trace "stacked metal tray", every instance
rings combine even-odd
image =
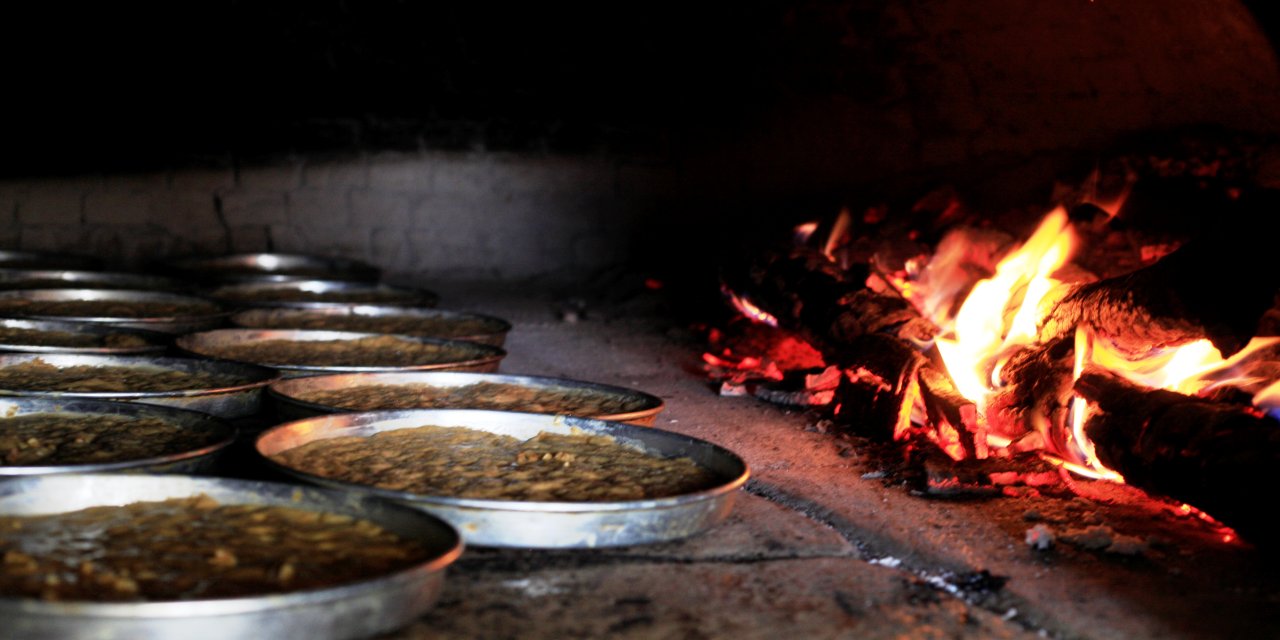
[[[326,365],[314,365],[274,362],[268,357],[256,359],[251,363],[279,370],[287,377],[340,373],[438,370],[495,372],[506,352],[496,347],[462,341],[442,340],[409,336],[395,336],[406,341],[439,346],[449,353],[448,359],[420,364],[398,366]],[[219,347],[235,346],[273,341],[307,342],[334,341],[351,341],[369,338],[385,338],[387,334],[328,331],[232,329],[221,329],[180,336],[174,343],[179,349],[198,356],[216,358]]]
[[[132,419],[152,418],[162,420],[199,435],[200,444],[182,451],[161,455],[130,459],[74,463],[19,465],[0,462],[0,478],[21,476],[118,471],[157,473],[204,473],[212,470],[219,457],[235,441],[236,429],[227,423],[206,414],[167,407],[83,399],[21,398],[0,398],[0,434],[7,428],[6,420],[16,417],[53,414],[63,417],[86,417],[121,416]]]
[[[136,273],[76,270],[32,269],[10,269],[0,268],[0,289],[42,289],[69,288],[92,289],[119,289],[161,291],[179,291],[189,288],[179,281],[162,276]]]
[[[231,315],[230,322],[234,325],[247,328],[272,329],[303,329],[405,334],[426,337],[469,341],[501,347],[512,326],[507,320],[487,315],[437,309],[379,305],[342,305],[307,309],[281,308],[261,308],[244,310]]]
[[[207,283],[232,283],[281,282],[296,280],[345,280],[359,282],[377,282],[381,273],[378,268],[363,262],[340,258],[298,254],[262,252],[179,258],[162,262],[163,267],[191,280]]]
[[[133,476],[110,474],[32,477],[0,483],[0,515],[38,515],[68,512],[92,507],[207,495],[223,504],[273,505],[364,518],[406,539],[416,541],[429,551],[428,559],[412,567],[375,578],[324,588],[251,597],[199,600],[103,603],[74,601],[66,602],[0,597],[0,619],[4,620],[3,636],[27,639],[179,638],[183,640],[221,640],[231,638],[269,638],[273,640],[331,640],[372,636],[402,627],[432,608],[443,586],[444,569],[462,553],[458,533],[429,514],[382,501],[313,488],[272,483],[180,476]]]
[[[36,361],[60,368],[84,366],[115,367],[130,367],[223,375],[240,379],[242,383],[223,387],[179,390],[175,391],[67,391],[0,388],[0,396],[28,397],[58,399],[91,399],[125,401],[199,411],[223,418],[241,418],[257,414],[261,406],[263,391],[267,385],[281,377],[274,369],[241,363],[183,358],[128,356],[17,354],[0,355],[0,369]]]
[[[618,412],[583,415],[594,419],[622,422],[644,426],[651,425],[665,405],[661,398],[632,389],[583,381],[545,377],[446,371],[342,374],[289,379],[276,382],[268,387],[267,394],[279,417],[287,421],[331,413],[360,411],[309,401],[305,397],[316,393],[376,386],[423,386],[438,389],[453,389],[481,384],[501,385],[534,391],[565,392],[588,398],[594,397],[624,405],[626,409]],[[364,410],[390,410],[416,408],[493,409],[493,406],[459,404],[448,406],[413,407],[405,406],[371,406]],[[500,409],[524,412],[536,412],[527,407],[513,406]],[[482,404],[488,398],[477,398]]]
[[[274,308],[316,309],[337,306],[376,304],[386,306],[421,307],[435,307],[439,297],[433,292],[421,289],[412,289],[373,283],[329,280],[295,280],[291,281],[224,285],[211,290],[209,296],[227,305],[243,308],[269,307]]]
[[[46,320],[34,320],[10,318],[0,318],[0,351],[40,353],[72,353],[106,355],[127,355],[158,354],[167,349],[172,339],[170,334],[146,330],[90,323],[81,323]],[[71,337],[59,342],[60,336]]]
[[[258,454],[277,470],[315,484],[385,498],[428,511],[451,523],[463,534],[468,544],[501,547],[557,548],[588,548],[653,543],[683,538],[703,531],[727,518],[738,492],[750,474],[745,462],[735,454],[712,443],[666,431],[613,422],[541,414],[464,410],[411,410],[327,415],[278,425],[261,434],[255,443]],[[685,457],[714,474],[717,484],[712,488],[682,495],[644,500],[613,502],[541,502],[463,498],[416,494],[320,477],[276,463],[271,456],[317,440],[347,436],[365,437],[381,432],[425,425],[466,428],[527,439],[540,433],[601,435],[659,457]]]
[[[0,291],[0,315],[15,317],[82,322],[179,334],[209,329],[222,325],[231,312],[203,298],[163,292],[105,289],[28,289]],[[188,306],[210,309],[208,312],[167,314],[160,316],[141,317],[129,315],[96,315],[90,316],[54,315],[24,308],[23,303],[91,302],[130,304],[167,304],[179,307]]]

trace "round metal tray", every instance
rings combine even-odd
[[[234,313],[230,319],[232,324],[248,328],[329,330],[392,333],[475,342],[501,347],[512,327],[510,323],[500,318],[481,314],[434,309],[375,305],[352,305],[307,309],[269,308],[250,309]],[[472,332],[434,330],[441,322],[478,324],[481,330]],[[384,331],[378,329],[377,324],[381,320],[394,320],[408,326],[410,330]],[[415,322],[421,323],[421,330],[411,328]]]
[[[0,250],[0,268],[61,269],[92,269],[98,267],[101,261],[91,257],[65,254],[25,251]]]
[[[159,276],[133,273],[72,270],[32,269],[8,269],[0,268],[0,289],[48,289],[65,288],[120,289],[167,291],[178,291],[187,288],[183,284],[176,280]]]
[[[287,253],[242,253],[216,256],[191,257],[169,260],[162,263],[166,268],[175,270],[187,278],[199,281],[224,283],[275,282],[316,279],[376,282],[380,276],[379,268],[363,262],[347,259]]]
[[[210,329],[222,325],[232,311],[220,310],[204,314],[146,317],[94,316],[59,316],[37,313],[28,313],[19,308],[4,309],[3,302],[10,300],[49,301],[95,301],[186,304],[218,305],[203,298],[162,292],[130,290],[100,289],[29,289],[24,290],[0,291],[0,314],[4,316],[93,323],[171,333],[186,333]]]
[[[459,372],[410,372],[406,373],[364,373],[318,376],[277,381],[268,387],[267,394],[280,419],[291,420],[333,413],[350,413],[354,410],[306,401],[301,397],[313,392],[381,385],[423,385],[439,388],[461,387],[481,383],[502,384],[534,389],[559,390],[619,399],[630,402],[635,409],[619,413],[581,416],[602,420],[622,422],[643,426],[651,425],[664,406],[664,401],[656,396],[627,388],[575,380],[545,377]],[[483,408],[460,405],[440,408],[460,409]],[[378,410],[404,409],[409,407],[379,407]],[[513,407],[512,411],[530,411]]]
[[[0,515],[40,515],[66,512],[99,506],[206,495],[224,504],[272,505],[343,514],[372,521],[383,528],[424,545],[432,555],[423,563],[377,578],[332,587],[255,597],[132,603],[54,602],[22,598],[0,598],[0,613],[6,637],[31,639],[178,638],[185,640],[220,640],[230,638],[268,638],[274,640],[331,640],[372,636],[402,627],[432,608],[443,586],[444,569],[462,553],[457,532],[430,515],[385,502],[332,491],[274,483],[179,476],[135,476],[112,474],[31,477],[0,483]]]
[[[0,351],[6,351],[40,353],[66,353],[130,355],[149,354],[158,354],[167,348],[172,336],[168,334],[145,330],[96,324],[42,320],[33,320],[10,318],[0,318],[0,330],[11,329],[37,332],[64,333],[92,336],[126,335],[139,338],[144,343],[136,346],[88,346],[33,344],[24,344],[19,340],[0,340]]]
[[[248,381],[231,387],[169,391],[129,391],[83,392],[0,389],[0,396],[35,397],[57,399],[69,399],[78,398],[135,402],[143,404],[166,406],[202,412],[223,418],[241,418],[256,414],[260,408],[263,389],[281,376],[276,370],[249,364],[186,358],[160,358],[133,356],[6,354],[0,356],[0,369],[39,359],[53,366],[63,368],[78,366],[113,366],[140,367],[223,374],[243,379]]]
[[[712,443],[661,430],[590,419],[509,412],[466,410],[410,410],[327,415],[278,425],[257,437],[256,450],[275,468],[299,478],[325,486],[351,490],[393,500],[429,511],[454,525],[463,534],[468,544],[502,547],[555,548],[590,548],[662,542],[694,535],[722,521],[729,513],[740,488],[750,475],[746,463],[735,454]],[[687,457],[716,475],[720,483],[711,489],[672,497],[620,502],[541,502],[460,498],[409,493],[325,478],[297,471],[270,460],[270,456],[312,441],[345,436],[369,436],[382,431],[424,426],[463,427],[527,439],[542,431],[560,434],[578,433],[611,436],[620,444],[638,447],[647,453],[667,457]]]
[[[404,366],[311,365],[270,362],[265,359],[250,363],[276,369],[288,377],[341,373],[412,371],[436,370],[494,372],[507,352],[497,347],[466,342],[407,336],[396,336],[402,339],[420,343],[440,345],[456,351],[457,356],[447,361]],[[216,349],[220,347],[278,340],[303,342],[314,341],[332,341],[384,337],[388,334],[329,331],[234,329],[220,329],[178,337],[174,344],[181,350],[201,357],[217,358]]]
[[[156,473],[202,473],[210,471],[218,458],[235,440],[237,430],[229,424],[206,414],[167,407],[151,406],[132,403],[77,399],[60,400],[41,398],[0,398],[0,431],[5,430],[5,419],[26,415],[55,413],[59,415],[78,414],[85,416],[123,416],[131,418],[152,418],[178,425],[185,429],[208,433],[207,444],[190,450],[161,456],[106,462],[24,466],[0,465],[0,477],[117,471]]]
[[[294,281],[226,285],[213,289],[208,295],[227,305],[243,308],[273,308],[318,309],[339,306],[368,305],[412,307],[434,307],[438,301],[438,295],[427,290],[402,288],[372,283],[328,280],[298,280]]]

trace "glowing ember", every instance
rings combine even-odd
[[[747,356],[737,360],[733,360],[727,353],[725,357],[718,356],[711,353],[704,353],[702,357],[705,363],[712,366],[727,369],[733,369],[747,371],[759,369],[762,363],[760,359],[755,357]]]
[[[1238,536],[1234,530],[1218,521],[1207,513],[1198,509],[1187,503],[1180,503],[1176,509],[1176,512],[1183,517],[1194,517],[1207,523],[1217,529],[1219,538],[1224,543],[1231,543],[1237,540]]]

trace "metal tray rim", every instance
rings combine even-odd
[[[204,314],[129,317],[125,316],[72,316],[41,314],[37,313],[33,314],[9,311],[0,312],[3,317],[68,321],[69,322],[139,324],[160,324],[182,322],[212,321],[229,317],[235,310],[225,308],[219,302],[200,297],[166,292],[129,289],[106,289],[82,287],[78,288],[34,289],[19,289],[0,291],[0,298],[33,298],[40,293],[55,294],[55,298],[90,292],[111,294],[110,297],[125,300],[133,299],[143,301],[156,298],[174,299],[209,304],[219,308],[216,312]]]
[[[494,346],[463,341],[421,337],[399,334],[384,334],[360,332],[316,330],[230,328],[212,330],[182,335],[175,340],[175,346],[184,352],[215,361],[234,362],[286,371],[356,373],[371,373],[422,370],[447,367],[474,366],[499,362],[508,355],[505,349]],[[465,360],[426,363],[414,365],[308,365],[302,364],[254,362],[219,357],[196,350],[201,338],[212,338],[216,334],[223,336],[235,334],[277,334],[281,337],[268,337],[263,339],[285,339],[300,333],[315,337],[313,341],[336,340],[354,340],[362,338],[395,337],[410,341],[428,344],[454,345],[477,352],[489,354]]]
[[[72,285],[82,285],[70,287],[41,287],[45,288],[104,288],[86,285],[132,283],[145,286],[149,284],[165,287],[181,288],[182,284],[179,280],[156,274],[124,271],[102,271],[86,269],[55,269],[45,268],[37,269],[7,268],[0,262],[0,286],[7,289],[15,283],[22,283],[34,280],[57,281]],[[176,290],[163,288],[156,291],[164,293],[172,293]],[[145,290],[134,287],[123,287],[124,289]]]
[[[85,323],[29,317],[0,318],[0,327],[13,327],[38,331],[45,330],[60,332],[95,335],[103,335],[115,332],[139,336],[147,344],[142,347],[84,347],[49,345],[26,345],[14,343],[0,344],[0,352],[29,353],[107,355],[135,355],[162,352],[168,348],[167,343],[172,336],[161,332],[129,327],[113,326],[105,326],[99,323]]]
[[[607,421],[556,414],[455,409],[428,409],[364,412],[338,415],[368,417],[371,421],[384,416],[389,418],[411,412],[450,412],[459,415],[466,413],[507,414],[526,416],[551,417],[555,422],[568,424],[572,428],[584,426],[597,428],[601,425],[641,429],[692,444],[706,444],[715,452],[737,463],[742,469],[736,477],[709,489],[661,498],[633,501],[587,502],[545,501],[528,501],[464,498],[423,494],[385,489],[363,484],[330,479],[303,472],[278,463],[262,453],[260,443],[272,433],[299,423],[327,418],[323,416],[275,425],[255,437],[254,450],[259,457],[275,469],[323,486],[359,491],[381,497],[404,502],[435,504],[491,511],[563,513],[648,511],[657,509],[677,507],[716,498],[731,493],[744,485],[751,475],[749,465],[736,454],[714,443],[678,433]]]
[[[336,307],[345,307],[375,304],[379,306],[422,307],[430,308],[439,303],[439,295],[433,290],[389,285],[378,282],[370,282],[313,278],[307,279],[226,284],[210,289],[206,295],[222,304],[242,309],[269,308],[318,309]],[[298,300],[242,299],[227,296],[228,292],[263,290],[269,291],[302,289],[309,285],[327,291],[357,290],[384,291],[399,295],[403,298],[384,301],[354,301],[303,299]]]
[[[172,414],[176,417],[194,422],[206,422],[209,428],[221,432],[221,438],[203,447],[166,455],[111,462],[52,465],[0,465],[0,479],[31,476],[71,473],[91,473],[130,470],[144,471],[148,468],[189,461],[223,452],[233,445],[239,435],[239,431],[235,426],[207,414],[178,408],[103,401],[101,405],[118,405],[129,410],[127,415]],[[94,414],[90,407],[77,408],[61,411],[65,413]],[[33,399],[39,402],[45,401],[54,404],[56,400]],[[95,399],[85,404],[100,404]],[[50,408],[53,413],[57,408]]]
[[[308,254],[277,252],[244,252],[224,254],[188,256],[165,259],[160,262],[182,272],[202,276],[267,276],[282,275],[307,276],[308,274],[290,273],[289,269],[249,268],[236,269],[237,262],[252,261],[265,258],[319,267],[322,273],[335,276],[352,275],[365,279],[376,280],[381,271],[376,265],[349,258]],[[310,274],[309,279],[314,279],[314,274]]]
[[[294,590],[277,594],[231,598],[133,602],[107,602],[75,601],[49,602],[33,599],[0,596],[0,617],[7,611],[91,618],[181,618],[259,612],[264,609],[262,598],[288,598],[292,600],[305,599],[309,605],[344,600],[350,597],[395,589],[405,583],[412,583],[422,574],[434,573],[444,569],[462,554],[463,544],[460,539],[458,545],[448,552],[425,563],[378,577],[374,580],[323,588]]]
[[[463,553],[465,542],[457,530],[441,519],[403,505],[374,500],[378,508],[411,513],[414,517],[429,516],[442,531],[449,531],[452,542],[427,561],[373,578],[334,586],[241,597],[137,602],[111,602],[73,601],[51,602],[30,598],[0,597],[0,615],[27,614],[126,619],[146,618],[163,619],[231,615],[322,604],[355,596],[395,590],[427,574],[440,573]],[[264,487],[279,492],[291,490],[294,502],[303,502],[303,490],[334,494],[329,489],[300,487],[276,482],[160,475],[152,478],[180,478],[193,480],[197,485],[217,483],[228,484],[241,491],[262,491]],[[102,479],[114,480],[122,476],[110,474],[66,474],[57,478],[67,481],[81,479],[90,482]],[[4,482],[6,488],[20,488],[23,483],[34,484],[50,479],[46,477],[28,477]]]
[[[19,389],[0,389],[0,396],[27,396],[104,399],[119,398],[137,399],[148,398],[177,398],[236,392],[264,388],[281,377],[280,373],[272,368],[254,364],[222,360],[203,360],[192,358],[150,358],[143,356],[123,356],[80,354],[57,354],[9,353],[0,355],[0,368],[7,361],[59,358],[99,358],[112,360],[116,362],[104,362],[99,366],[125,366],[136,365],[160,367],[171,361],[191,362],[205,364],[231,363],[237,366],[258,369],[257,374],[265,376],[263,379],[232,386],[169,391],[95,391],[91,392],[23,390]]]
[[[503,318],[478,312],[441,309],[430,307],[407,307],[403,306],[360,303],[362,304],[326,304],[319,308],[261,307],[247,308],[234,312],[228,320],[235,326],[244,328],[265,329],[275,328],[286,329],[285,327],[262,327],[244,323],[243,318],[255,314],[284,312],[297,314],[316,313],[323,315],[338,315],[324,312],[342,309],[348,311],[347,316],[375,317],[386,316],[456,316],[479,319],[494,325],[496,330],[469,334],[465,336],[453,336],[443,339],[462,340],[472,340],[509,333],[514,327],[511,322]]]
[[[308,410],[326,413],[354,413],[360,411],[305,401],[280,391],[277,387],[286,386],[313,384],[322,380],[346,376],[364,376],[376,380],[371,384],[387,384],[376,382],[377,378],[428,374],[435,376],[449,374],[448,377],[473,378],[476,383],[490,381],[501,383],[544,383],[539,386],[557,386],[595,389],[613,393],[623,392],[627,395],[637,396],[651,406],[627,412],[594,416],[583,416],[605,421],[626,422],[653,417],[665,410],[665,401],[656,395],[626,387],[559,377],[466,372],[462,371],[442,371],[438,372],[375,372],[355,374],[338,374],[305,378],[284,379],[273,382],[267,388],[267,395],[278,402],[286,402]],[[570,414],[541,414],[546,415],[574,415]],[[430,385],[430,381],[417,383]]]

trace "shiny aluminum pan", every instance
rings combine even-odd
[[[715,444],[671,432],[613,422],[539,414],[469,410],[408,410],[327,415],[278,425],[258,436],[255,449],[274,467],[309,482],[378,496],[421,508],[443,518],[461,531],[468,544],[501,547],[553,548],[591,548],[663,542],[697,534],[725,519],[749,473],[746,463],[735,454]],[[605,502],[541,502],[462,498],[415,494],[329,479],[300,472],[271,461],[268,457],[312,441],[345,436],[369,436],[375,433],[424,425],[457,426],[528,439],[540,432],[563,434],[580,433],[610,436],[621,444],[635,446],[651,454],[670,457],[687,457],[716,475],[720,483],[711,489],[672,497],[635,501]]]
[[[366,519],[402,537],[419,542],[429,550],[431,556],[421,564],[376,578],[326,588],[252,597],[139,603],[55,602],[23,598],[0,598],[0,619],[4,619],[4,637],[59,640],[143,639],[222,640],[232,638],[268,638],[274,640],[332,640],[375,636],[406,625],[432,608],[442,590],[445,568],[459,556],[462,548],[457,532],[431,515],[382,501],[345,493],[276,483],[169,475],[147,476],[108,474],[88,474],[23,478],[0,483],[0,515],[45,515],[94,507],[206,495],[224,504],[272,505],[341,514]]]
[[[438,302],[438,295],[428,290],[403,288],[371,283],[327,280],[297,280],[296,281],[238,284],[218,287],[209,292],[209,296],[227,305],[243,308],[279,308],[316,309],[329,307],[374,304],[385,306],[432,307]]]
[[[397,335],[398,338],[419,343],[440,345],[455,352],[456,356],[447,361],[402,366],[312,365],[271,362],[266,359],[249,363],[276,369],[288,377],[293,377],[341,373],[417,371],[433,370],[491,372],[496,371],[506,352],[498,347],[467,342]],[[257,343],[273,340],[302,342],[351,340],[384,337],[389,334],[330,331],[246,329],[220,329],[180,336],[175,342],[176,347],[188,353],[209,358],[219,358],[215,351],[220,347]]]
[[[91,399],[125,401],[143,404],[166,406],[202,412],[222,418],[241,418],[256,414],[260,408],[263,389],[281,376],[276,370],[249,364],[199,359],[131,356],[13,354],[0,355],[0,369],[36,360],[61,368],[80,366],[121,366],[208,373],[232,376],[247,381],[230,387],[167,391],[121,391],[83,392],[0,389],[0,396],[38,397],[56,399]]]
[[[98,324],[10,318],[0,318],[0,333],[6,329],[37,332],[66,333],[103,338],[114,335],[132,336],[141,340],[143,344],[117,346],[99,345],[84,346],[39,344],[23,344],[22,340],[0,338],[0,351],[43,353],[67,353],[129,355],[158,354],[167,348],[172,336],[159,332]]]
[[[92,257],[66,254],[26,251],[0,250],[0,268],[68,269],[93,269],[100,265],[100,261]]]
[[[541,390],[560,390],[621,400],[635,407],[629,411],[610,414],[581,416],[602,420],[624,422],[641,426],[650,426],[664,406],[664,401],[656,396],[627,388],[560,378],[460,372],[411,372],[407,373],[367,373],[318,376],[277,381],[268,387],[267,394],[280,419],[291,420],[332,413],[349,413],[353,410],[306,401],[301,397],[313,392],[381,385],[423,385],[439,388],[461,387],[481,383],[501,384]],[[467,405],[437,408],[468,409]],[[381,407],[383,411],[402,407]],[[530,411],[515,407],[514,411]]]
[[[166,261],[162,264],[189,279],[209,283],[279,282],[316,279],[364,282],[376,282],[382,274],[378,268],[363,262],[347,259],[287,253],[242,253],[214,256],[180,258]]]
[[[219,457],[235,440],[237,430],[228,423],[206,414],[167,407],[150,406],[131,403],[78,399],[18,398],[0,398],[0,431],[5,430],[5,419],[26,415],[55,413],[60,415],[77,414],[84,416],[123,416],[131,418],[153,418],[177,425],[185,429],[208,434],[207,444],[184,452],[131,460],[70,464],[26,466],[0,465],[0,478],[18,476],[119,471],[154,473],[202,473],[210,471]]]
[[[188,287],[177,280],[160,276],[134,273],[75,270],[31,269],[12,269],[0,268],[0,289],[45,289],[68,288],[117,289],[163,291],[179,291]]]
[[[11,317],[20,317],[93,323],[171,333],[186,333],[214,328],[223,324],[232,311],[221,309],[216,303],[202,298],[163,292],[132,290],[98,289],[29,289],[24,290],[0,291],[0,315]],[[103,316],[58,316],[24,311],[19,307],[8,306],[20,301],[106,301],[124,303],[156,303],[212,305],[217,310],[207,313],[149,317]]]
[[[482,314],[434,309],[376,305],[354,305],[307,309],[258,308],[241,311],[232,315],[230,320],[233,325],[252,328],[289,329],[309,329],[392,333],[376,329],[378,320],[393,320],[411,328],[415,322],[421,323],[423,330],[401,330],[394,333],[481,343],[501,347],[513,325],[503,319]],[[476,326],[476,331],[447,331],[443,333],[429,330],[443,322]]]

